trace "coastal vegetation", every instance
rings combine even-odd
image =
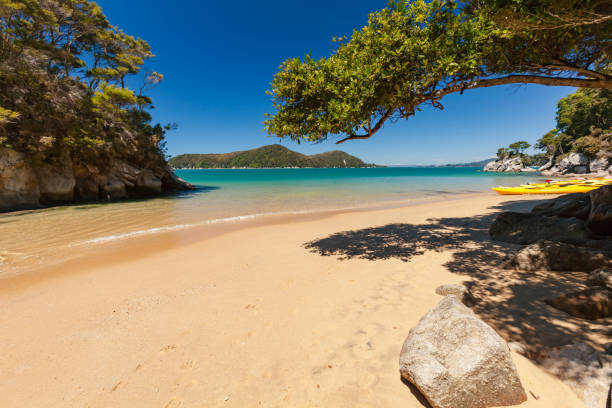
[[[447,0],[417,1],[391,0],[387,8],[369,15],[368,25],[353,32],[351,38],[336,39],[340,45],[330,57],[317,59],[310,56],[285,60],[272,82],[270,93],[276,111],[266,118],[265,127],[268,133],[283,138],[316,142],[343,134],[337,144],[349,140],[370,138],[387,123],[409,118],[428,105],[443,110],[441,99],[448,95],[479,88],[510,84],[535,84],[612,90],[612,78],[610,67],[610,39],[612,35],[612,4],[603,1],[555,0],[473,0],[462,2]]]
[[[340,167],[376,167],[376,165],[365,163],[358,158],[341,151],[332,151],[308,156],[303,154],[292,151],[281,145],[275,144],[254,149],[221,154],[184,154],[173,157],[169,160],[169,165],[175,168],[266,168],[299,167],[329,168]]]
[[[585,165],[592,161],[599,163],[595,166],[598,170],[606,170],[608,161],[612,155],[612,91],[605,89],[586,89],[582,88],[558,101],[557,105],[556,120],[556,127],[538,139],[534,146],[540,153],[530,155],[523,152],[532,146],[525,141],[520,141],[498,149],[497,154],[498,161],[506,161],[514,159],[519,159],[524,166],[542,166],[548,163],[548,168],[542,168],[546,171],[571,156],[576,157],[574,166],[580,166]],[[592,166],[588,166],[587,170],[593,171]]]
[[[95,2],[86,0],[48,0],[44,1],[2,0],[0,6],[1,43],[0,48],[0,176],[0,209],[32,207],[47,203],[120,198],[133,193],[146,194],[185,188],[168,170],[164,158],[165,135],[174,125],[153,124],[149,110],[153,108],[153,101],[146,93],[162,81],[163,74],[143,68],[145,61],[153,56],[149,43],[124,32],[109,21]]]

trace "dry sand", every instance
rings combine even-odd
[[[531,206],[533,201],[523,199],[510,205],[505,197],[486,194],[402,208],[340,214],[233,230],[222,235],[131,258],[107,253],[104,264],[91,255],[78,262],[0,283],[0,345],[0,399],[2,408],[19,407],[420,407],[424,405],[400,379],[397,358],[405,337],[421,316],[441,299],[433,290],[440,284],[486,279],[473,270],[487,257],[487,251],[505,252],[503,248],[483,248],[485,216],[504,208]],[[565,385],[522,356],[513,355],[529,399],[521,407],[583,407],[580,399]],[[485,303],[480,312],[506,337],[516,329],[497,326],[512,323],[497,320],[494,304]],[[137,248],[136,239],[122,243],[123,250]],[[487,294],[476,285],[474,289],[482,296]],[[324,238],[306,248],[305,243]]]

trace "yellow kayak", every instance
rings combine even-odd
[[[543,183],[538,183],[522,185],[518,187],[496,187],[492,189],[498,193],[504,195],[540,194],[558,194],[581,193],[585,193],[603,186],[606,185],[612,184],[612,178],[596,178],[579,180],[581,179],[554,181]]]

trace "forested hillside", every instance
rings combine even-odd
[[[334,151],[308,156],[290,150],[283,146],[276,144],[245,151],[239,151],[222,154],[185,154],[174,157],[169,160],[169,164],[174,168],[231,168],[235,167],[244,168],[268,168],[291,167],[315,167],[319,168],[336,167],[374,167],[374,165],[364,163],[363,161],[342,151]]]
[[[29,207],[65,202],[105,200],[129,196],[154,194],[187,187],[169,172],[163,154],[165,134],[173,125],[152,124],[148,111],[153,105],[147,92],[162,81],[163,76],[155,71],[141,69],[143,65],[153,54],[147,42],[127,34],[109,22],[96,2],[84,0],[56,0],[36,1],[0,1],[1,42],[0,47],[0,210]]]

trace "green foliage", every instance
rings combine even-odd
[[[524,141],[519,141],[509,145],[509,149],[513,155],[523,155],[524,150],[525,150],[532,146],[528,142]]]
[[[496,154],[499,160],[502,160],[510,156],[511,153],[509,149],[503,147],[498,149]]]
[[[550,155],[565,154],[572,150],[594,156],[598,151],[606,148],[605,135],[612,131],[612,91],[605,89],[581,89],[558,101],[556,118],[557,128],[546,133],[537,143],[535,147],[544,151]]]
[[[552,85],[612,86],[612,78],[603,71],[610,61],[609,55],[612,21],[605,19],[598,23],[597,17],[609,15],[609,10],[597,3],[574,0],[548,1],[518,0],[475,0],[464,2],[448,0],[396,0],[390,2],[387,8],[369,15],[368,25],[354,32],[348,42],[342,39],[336,51],[328,58],[314,59],[308,55],[303,58],[292,58],[282,63],[271,84],[270,92],[276,113],[267,116],[264,124],[267,132],[280,137],[318,142],[339,134],[349,135],[345,140],[370,137],[388,121],[412,116],[426,103],[442,110],[440,99],[448,94],[474,88],[513,83],[540,83]]]
[[[308,156],[290,150],[281,145],[275,144],[255,149],[222,154],[185,154],[173,157],[168,161],[173,168],[230,168],[234,167],[245,168],[268,168],[291,167],[314,167],[318,168],[337,167],[374,167],[369,165],[357,158],[341,151],[334,151]]]
[[[151,116],[145,111],[151,106],[152,100],[143,93],[161,81],[162,75],[154,72],[143,75],[143,86],[136,91],[126,88],[127,76],[138,75],[145,60],[153,56],[146,41],[128,35],[116,27],[112,26],[96,3],[88,0],[0,0],[1,44],[0,49],[0,125],[3,131],[3,144],[25,152],[71,149],[74,153],[94,157],[102,155],[133,154],[160,154],[166,130],[158,125],[151,125]]]

